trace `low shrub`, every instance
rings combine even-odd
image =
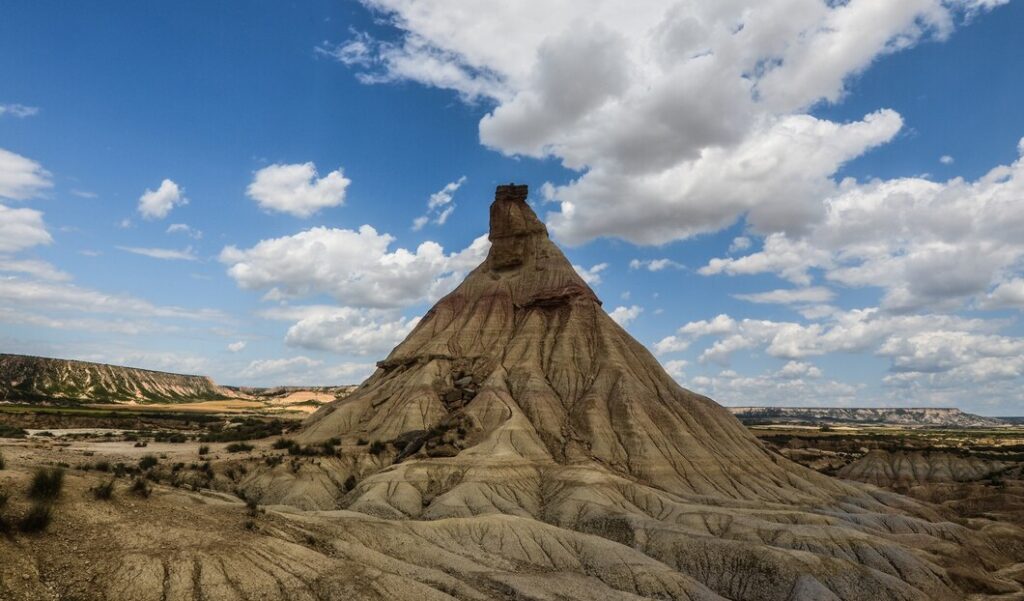
[[[5,460],[3,455],[1,451],[0,454],[0,470],[6,469],[5,468]]]
[[[27,436],[27,432],[22,428],[4,424],[0,424],[0,438],[24,438]]]
[[[200,456],[204,456],[208,454],[211,448],[207,445],[201,445],[198,449],[198,455]]]
[[[295,447],[299,444],[295,440],[291,439],[284,438],[280,438],[275,440],[271,447],[274,449],[281,450],[290,449]]]
[[[98,500],[110,500],[113,496],[115,484],[115,480],[112,479],[106,482],[98,484],[90,489],[94,496]]]
[[[144,470],[150,469],[155,466],[159,463],[159,459],[155,456],[151,455],[146,455],[140,459],[139,464],[139,469]]]
[[[376,440],[370,444],[369,451],[373,456],[378,456],[386,450],[386,443]]]
[[[0,534],[7,534],[11,529],[11,525],[3,514],[2,511],[8,501],[9,495],[5,491],[0,491]]]
[[[212,431],[202,436],[200,440],[204,442],[231,442],[258,439],[281,434],[284,431],[296,428],[298,424],[279,419],[241,418],[233,418],[229,424],[215,426],[211,428]]]
[[[185,443],[189,439],[184,434],[171,432],[158,432],[154,437],[154,441],[158,442],[179,443]]]
[[[41,501],[52,501],[58,498],[61,492],[63,484],[64,472],[62,468],[38,468],[34,474],[30,485],[29,492],[30,498]]]
[[[255,446],[241,442],[236,442],[228,445],[225,448],[226,451],[231,453],[240,452],[247,452],[253,450]]]
[[[26,533],[33,533],[40,532],[46,529],[50,523],[52,518],[52,505],[48,502],[35,502],[26,515],[19,520],[18,527],[21,532]]]
[[[254,517],[258,516],[260,512],[258,504],[256,500],[252,498],[245,498],[246,503],[247,513],[250,517]]]
[[[345,492],[349,492],[355,488],[357,481],[354,475],[350,475],[344,482],[344,488]]]
[[[103,460],[97,462],[93,464],[93,469],[102,472],[108,472],[112,469],[109,461]]]
[[[144,498],[148,498],[151,494],[152,490],[150,486],[145,479],[139,478],[135,478],[129,490],[131,493]]]

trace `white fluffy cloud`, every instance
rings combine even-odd
[[[419,321],[419,317],[406,318],[392,311],[316,305],[278,307],[260,312],[265,318],[295,321],[286,334],[285,341],[289,346],[326,351],[347,355],[382,357],[407,336]]]
[[[496,105],[480,122],[481,142],[506,154],[556,158],[582,175],[568,184],[549,188],[562,209],[547,220],[558,237],[573,244],[601,236],[617,236],[641,243],[660,243],[722,228],[745,214],[756,232],[797,232],[820,215],[822,198],[834,189],[833,175],[843,163],[894,137],[903,121],[894,111],[880,110],[851,123],[835,123],[807,114],[813,104],[840,100],[848,80],[881,56],[907,48],[923,39],[947,37],[958,14],[990,9],[1000,3],[980,0],[911,0],[895,3],[774,0],[752,4],[703,0],[668,3],[652,0],[624,3],[607,0],[558,4],[536,0],[513,3],[434,0],[363,0],[404,34],[395,42],[379,42],[365,34],[321,51],[356,69],[361,80],[368,83],[408,80],[455,91],[470,102],[484,97]]]
[[[52,244],[53,238],[46,229],[43,219],[43,215],[40,211],[24,208],[13,209],[0,204],[0,253],[12,253],[38,245]]]
[[[188,200],[185,198],[183,189],[171,179],[164,179],[156,190],[148,189],[139,197],[137,211],[146,219],[164,219],[174,207],[188,204]]]
[[[444,225],[456,207],[453,202],[454,194],[466,181],[466,176],[461,176],[458,180],[448,183],[440,190],[432,194],[428,200],[427,210],[425,214],[414,219],[412,229],[418,231],[431,221],[437,225]]]
[[[227,345],[227,350],[233,353],[239,352],[245,349],[248,344],[244,341],[235,341]]]
[[[37,162],[7,150],[0,148],[0,197],[15,200],[24,200],[36,196],[44,190],[52,187],[51,174],[47,171]]]
[[[643,308],[637,305],[633,305],[628,307],[624,306],[617,307],[609,313],[609,316],[617,323],[621,326],[624,327],[636,319],[643,312]]]
[[[365,224],[357,231],[344,229],[316,227],[291,236],[265,240],[246,250],[229,245],[221,251],[220,260],[228,266],[228,273],[242,289],[267,290],[267,299],[281,299],[326,294],[346,306],[384,308],[406,307],[425,301],[436,299],[453,288],[469,270],[483,260],[490,245],[485,235],[480,237],[463,251],[449,254],[436,242],[424,242],[414,251],[401,248],[390,250],[394,238]]]
[[[257,171],[247,189],[247,194],[264,210],[289,214],[297,217],[306,218],[325,208],[335,207],[344,204],[347,188],[352,181],[344,176],[340,168],[329,173],[323,177],[319,177],[313,162],[298,164],[274,164]]]
[[[606,263],[599,263],[588,268],[574,264],[572,266],[577,273],[588,285],[592,286],[600,284],[602,282],[601,273],[607,269],[609,265]]]
[[[823,379],[820,370],[806,364],[796,364],[791,362],[778,371],[769,371],[753,376],[743,376],[731,370],[724,370],[713,376],[697,376],[684,383],[695,390],[708,395],[727,406],[785,405],[790,406],[845,406],[866,404],[858,395],[862,387],[830,379]]]
[[[1024,156],[1008,166],[997,166],[973,182],[958,178],[942,183],[919,178],[904,178],[863,183],[845,182],[825,201],[822,219],[800,234],[774,232],[765,237],[761,250],[741,257],[714,258],[698,272],[705,275],[774,273],[798,285],[810,285],[817,270],[827,279],[851,287],[875,287],[883,290],[883,308],[905,312],[924,308],[955,309],[971,302],[990,308],[1021,306],[1015,302],[1021,266],[1024,261],[1024,205]]]
[[[331,364],[324,361],[300,355],[295,357],[272,359],[255,360],[237,374],[244,384],[257,385],[337,385],[358,383],[372,372],[375,367],[373,363],[345,362],[338,364]]]
[[[725,370],[715,377],[699,376],[688,383],[698,389],[715,393],[720,401],[738,401],[747,393],[751,399],[740,404],[814,402],[814,398],[799,396],[825,387],[823,393],[849,399],[864,387],[823,380],[821,370],[804,359],[836,353],[870,353],[889,362],[889,370],[882,382],[892,393],[860,400],[872,403],[914,403],[992,404],[1008,408],[1023,399],[1019,386],[1024,375],[1024,339],[998,333],[1007,322],[936,314],[914,315],[891,314],[877,308],[846,311],[834,310],[822,319],[806,323],[731,318],[726,315],[686,324],[654,346],[661,355],[685,351],[705,337],[712,338],[699,353],[700,363],[727,365],[734,354],[746,351],[786,360],[784,367],[769,375],[744,377]],[[803,385],[785,384],[790,380],[801,380]]]

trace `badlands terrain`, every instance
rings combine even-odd
[[[165,402],[97,371],[112,403],[41,403],[22,398],[0,410],[0,530],[0,599],[217,600],[294,599],[558,599],[806,601],[1024,599],[1024,531],[1021,517],[1023,432],[1009,423],[973,429],[854,423],[744,425],[718,403],[676,385],[650,353],[607,315],[595,294],[575,272],[526,202],[526,186],[500,186],[490,212],[490,254],[459,287],[438,302],[360,387],[338,393],[304,420],[293,411],[271,412],[273,402],[248,389],[222,389],[261,408],[233,415],[209,406],[187,412],[168,410]]]

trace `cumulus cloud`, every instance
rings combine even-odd
[[[317,227],[289,236],[264,240],[247,250],[228,245],[220,254],[220,261],[228,266],[228,273],[241,288],[252,290],[267,290],[267,299],[282,299],[327,294],[345,306],[384,308],[407,307],[423,301],[434,300],[451,290],[467,272],[483,260],[489,247],[487,236],[481,236],[463,251],[449,254],[436,242],[424,242],[413,251],[402,248],[390,250],[394,237],[379,232],[365,224],[357,230]]]
[[[1007,322],[940,314],[906,315],[888,313],[875,307],[846,311],[835,310],[818,320],[807,323],[732,318],[726,315],[685,324],[676,333],[654,344],[660,354],[683,352],[707,337],[712,338],[699,353],[699,362],[726,365],[735,353],[756,352],[786,360],[786,364],[771,376],[775,380],[814,380],[822,378],[821,370],[805,359],[837,353],[870,353],[889,362],[889,370],[882,382],[894,391],[891,402],[931,402],[933,398],[953,399],[953,390],[970,396],[971,402],[981,402],[980,390],[990,391],[986,403],[1015,403],[1023,396],[1006,383],[1015,381],[1018,386],[1024,375],[1024,339],[998,333]],[[725,386],[720,377],[690,383],[729,395],[739,390]],[[762,375],[747,379],[747,385],[759,382],[780,394],[789,388],[780,388]],[[755,394],[763,398],[764,391]]]
[[[164,219],[174,207],[188,204],[188,200],[185,198],[183,189],[171,179],[164,179],[156,190],[148,189],[139,197],[137,211],[146,219]]]
[[[621,326],[625,327],[637,318],[643,312],[643,308],[637,305],[633,305],[628,307],[624,306],[617,307],[609,313],[609,316],[617,323]]]
[[[346,362],[334,364],[301,355],[296,357],[254,360],[238,373],[238,377],[243,378],[245,383],[259,385],[334,385],[358,383],[375,369],[374,363]]]
[[[752,242],[750,238],[746,236],[740,236],[733,239],[728,249],[729,254],[740,252],[747,249],[751,246]]]
[[[788,361],[777,373],[778,376],[788,379],[805,378],[818,378],[822,377],[822,373],[819,368],[807,362],[793,361]]]
[[[284,213],[303,218],[309,217],[323,209],[344,205],[347,188],[351,182],[339,168],[320,178],[313,162],[299,164],[274,164],[257,171],[247,189],[247,195],[266,211]]]
[[[44,224],[42,212],[26,208],[10,208],[0,204],[0,253],[11,253],[35,246],[49,244],[54,241]]]
[[[289,346],[359,356],[382,356],[386,354],[409,334],[419,321],[419,317],[406,318],[392,310],[380,310],[318,305],[277,307],[262,311],[261,316],[272,319],[295,321],[286,334],[285,341]]]
[[[606,0],[552,6],[540,0],[491,5],[483,12],[476,3],[442,0],[362,0],[402,33],[396,41],[379,41],[362,32],[342,44],[321,46],[320,51],[355,69],[361,82],[377,83],[407,80],[455,91],[469,103],[485,99],[495,106],[480,122],[481,143],[507,154],[557,159],[581,175],[568,184],[548,188],[548,197],[560,205],[547,221],[561,240],[576,244],[600,236],[616,236],[644,244],[656,244],[720,229],[745,214],[754,233],[798,232],[821,215],[821,199],[835,191],[834,176],[843,163],[894,137],[903,121],[893,110],[879,110],[847,124],[810,116],[809,108],[820,102],[838,102],[844,95],[847,82],[882,56],[909,48],[922,40],[946,38],[958,16],[990,9],[1000,3],[977,0],[916,0],[894,3],[775,0],[752,5],[705,0],[667,5],[662,2],[623,3]]]
[[[37,196],[43,191],[52,187],[52,175],[37,162],[7,150],[0,148],[0,198],[5,198],[13,200],[25,200]]]
[[[773,273],[798,285],[810,285],[817,271],[826,279],[851,287],[874,287],[883,290],[883,308],[904,312],[925,309],[953,310],[973,301],[983,307],[1011,306],[1014,287],[1024,258],[1024,208],[1019,201],[1024,194],[1024,157],[1010,164],[997,166],[973,182],[958,177],[942,183],[914,177],[864,183],[846,182],[825,201],[823,219],[801,234],[774,232],[765,237],[762,250],[740,257],[714,258],[698,272],[705,275]]]
[[[1009,308],[1024,309],[1024,278],[1014,278],[1014,279],[1000,283],[996,288],[986,295],[980,303],[981,308],[986,309],[998,309]]]
[[[592,286],[600,284],[602,282],[601,273],[608,268],[608,263],[599,263],[588,268],[574,264],[572,266],[577,273],[587,284]]]
[[[444,225],[454,210],[455,206],[453,199],[455,192],[466,182],[466,176],[461,176],[458,180],[448,183],[440,190],[432,194],[428,200],[427,213],[414,219],[412,229],[418,231],[431,221],[437,225]]]
[[[944,165],[952,165],[955,161],[954,157],[953,157],[949,155],[944,155],[940,157],[939,162],[943,164]]]
[[[143,247],[130,247],[118,246],[117,248],[126,252],[163,260],[179,260],[194,261],[199,260],[190,246],[180,250],[174,249]]]
[[[236,353],[244,350],[247,345],[246,341],[238,341],[227,344],[227,350],[233,353]]]
[[[863,386],[822,378],[819,371],[812,376],[794,376],[792,368],[784,367],[775,373],[770,371],[751,376],[744,376],[730,370],[723,370],[714,376],[696,376],[685,383],[688,387],[712,397],[725,406],[751,406],[774,405],[799,406],[846,406],[872,404],[866,402],[858,396]]]
[[[678,380],[685,376],[685,369],[689,361],[676,359],[664,362],[663,366],[665,370],[669,375]]]

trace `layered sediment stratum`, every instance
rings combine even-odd
[[[572,268],[527,203],[525,186],[500,186],[490,211],[490,253],[459,287],[438,302],[357,391],[313,414],[299,438],[306,444],[337,437],[390,443],[382,455],[323,461],[297,476],[286,464],[249,477],[245,487],[263,500],[312,509],[347,509],[344,519],[382,518],[380,529],[398,538],[381,553],[400,561],[440,568],[474,592],[449,593],[455,598],[490,597],[497,586],[503,598],[566,598],[564,587],[590,581],[605,598],[788,600],[961,599],[969,592],[1021,588],[997,570],[1016,560],[996,539],[1008,533],[982,524],[953,524],[933,507],[868,486],[827,477],[769,452],[723,407],[678,385],[647,350],[605,314],[596,295]],[[473,569],[454,568],[452,554],[480,561]],[[359,481],[351,490],[341,484],[350,476]]]
[[[240,395],[214,384],[212,379],[204,376],[178,374],[89,362],[21,355],[0,354],[0,401],[25,402],[157,403],[189,402],[232,398]]]

